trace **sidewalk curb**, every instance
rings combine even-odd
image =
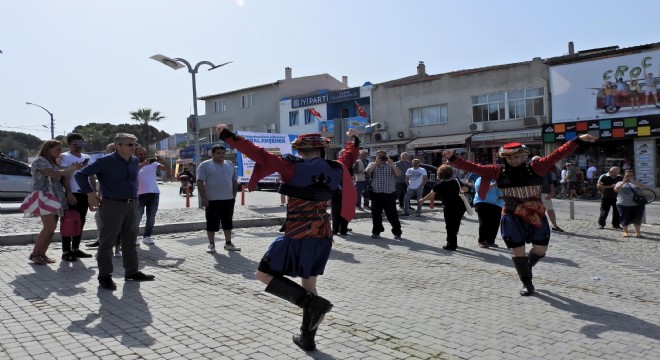
[[[200,231],[206,231],[206,221],[192,221],[188,222],[159,224],[154,225],[153,234],[163,234]],[[285,216],[275,216],[273,217],[261,218],[241,219],[233,221],[234,228],[244,228],[273,226],[278,226],[284,224]],[[0,235],[0,246],[9,246],[35,244],[39,233],[14,233],[10,234]],[[82,240],[96,239],[97,235],[97,228],[83,230],[82,236]],[[371,216],[371,212],[357,212],[354,219],[368,218]],[[55,231],[52,242],[61,242],[61,237],[59,231]],[[140,226],[140,233],[144,231],[144,226]]]

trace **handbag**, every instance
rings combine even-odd
[[[33,191],[26,197],[19,208],[20,211],[24,212],[26,217],[33,216],[39,216],[56,214],[61,207],[61,203],[57,197],[52,191],[52,184],[49,176],[49,191]]]
[[[631,186],[629,186],[629,187],[633,193],[633,200],[636,204],[640,205],[644,205],[648,204],[648,201],[646,197],[640,194]]]
[[[474,212],[470,204],[464,194],[460,192],[461,186],[460,182],[457,179],[456,181],[459,186],[459,196],[463,202],[464,206],[465,206],[466,212],[470,216],[474,214]]]
[[[68,237],[77,236],[81,235],[82,231],[80,212],[70,209],[66,209],[64,215],[60,222],[60,235]]]

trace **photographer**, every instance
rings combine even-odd
[[[376,154],[376,160],[368,165],[366,172],[371,179],[371,191],[370,196],[371,200],[372,220],[373,224],[371,238],[380,238],[380,233],[385,230],[382,223],[382,215],[383,209],[392,229],[395,239],[400,239],[402,234],[401,226],[398,213],[396,207],[397,196],[396,189],[396,178],[401,175],[401,171],[396,167],[393,161],[384,150],[379,150]]]
[[[135,154],[139,162],[138,185],[138,201],[137,218],[138,226],[146,210],[146,220],[142,243],[149,245],[155,244],[151,238],[159,203],[159,199],[160,193],[157,181],[157,176],[160,169],[170,170],[168,165],[161,159],[157,157],[151,158],[147,158],[147,151],[145,147],[136,147]],[[136,245],[139,245],[139,241],[136,241]]]
[[[618,182],[613,189],[617,194],[616,206],[620,215],[620,224],[623,229],[623,237],[630,237],[628,226],[632,224],[635,230],[635,237],[641,238],[641,225],[645,209],[645,204],[638,203],[635,199],[636,195],[642,195],[642,190],[646,188],[644,184],[636,179],[634,170],[625,170],[623,180]]]

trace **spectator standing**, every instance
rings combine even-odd
[[[406,152],[400,153],[400,160],[395,163],[395,165],[398,169],[401,174],[396,176],[396,190],[399,208],[403,210],[410,206],[404,202],[404,198],[407,191],[406,177],[405,176],[407,170],[412,167],[412,162],[410,161],[410,157]]]
[[[449,251],[454,251],[458,248],[457,243],[457,235],[459,231],[462,219],[466,211],[465,205],[460,196],[464,184],[454,177],[454,170],[449,164],[442,164],[437,171],[437,179],[439,180],[434,186],[431,192],[424,197],[422,201],[429,199],[437,199],[442,201],[446,232],[446,244],[442,248]]]
[[[86,244],[86,247],[93,248],[98,248],[99,244],[98,236],[99,236],[102,223],[100,219],[100,212],[96,211],[94,215],[97,231],[97,239],[91,243]],[[120,237],[118,236],[116,241],[115,248],[115,257],[121,257],[120,242]],[[106,146],[105,154],[109,154],[115,151],[115,143],[111,143]],[[102,195],[99,190],[98,194],[102,199]]]
[[[602,192],[600,211],[598,222],[600,229],[604,229],[605,228],[610,209],[612,209],[612,227],[615,229],[621,229],[619,212],[616,206],[617,202],[617,194],[614,189],[615,185],[624,179],[619,175],[620,171],[619,167],[613,167],[609,169],[608,173],[599,176],[597,188]]]
[[[357,198],[356,207],[359,210],[364,210],[364,208],[369,208],[369,199],[363,193],[367,187],[368,181],[366,174],[366,169],[369,163],[367,158],[368,152],[365,150],[361,150],[359,155],[359,159],[355,162],[352,168],[356,185]]]
[[[588,161],[588,168],[586,172],[586,176],[587,182],[591,185],[595,185],[597,180],[596,175],[597,169],[595,165],[592,161]]]
[[[298,151],[299,158],[292,156],[278,156],[229,131],[226,124],[219,124],[217,130],[221,139],[240,151],[255,162],[254,170],[248,185],[248,189],[254,189],[258,181],[276,171],[281,174],[283,183],[278,191],[289,196],[289,200],[283,235],[274,240],[260,262],[256,278],[267,286],[265,291],[290,302],[303,309],[302,323],[300,333],[292,337],[293,342],[305,351],[316,351],[315,334],[326,313],[334,306],[325,298],[318,296],[316,285],[317,277],[323,274],[332,246],[332,240],[327,203],[331,198],[333,193],[343,186],[343,207],[341,215],[349,221],[353,218],[355,211],[355,190],[348,169],[357,159],[359,142],[357,129],[350,129],[346,134],[351,140],[346,143],[346,152],[336,161],[324,161],[325,149],[331,142],[318,134],[301,134],[292,144],[292,148]],[[301,277],[301,286],[284,276]]]
[[[64,212],[67,208],[66,193],[62,178],[71,176],[75,171],[81,168],[82,163],[76,163],[65,169],[58,165],[57,160],[60,156],[62,152],[62,143],[57,140],[47,140],[42,144],[37,159],[31,164],[32,184],[32,191],[37,191],[50,192],[57,197],[61,205],[56,214],[40,215],[43,227],[38,236],[31,254],[29,258],[33,263],[41,265],[53,263],[57,261],[48,257],[46,253],[51,242],[56,229],[59,217],[63,216]]]
[[[222,225],[225,241],[224,249],[228,251],[240,251],[241,249],[232,243],[233,218],[236,194],[238,190],[237,173],[233,163],[225,159],[226,149],[223,145],[215,145],[211,148],[212,158],[201,163],[198,168],[197,173],[197,184],[202,205],[205,209],[207,235],[209,243],[206,253],[215,253],[215,233],[220,230],[220,225]]]
[[[488,191],[483,199],[478,193],[475,193],[474,203],[474,207],[479,219],[479,234],[478,243],[480,247],[484,248],[495,247],[499,247],[495,242],[500,224],[500,217],[504,206],[503,193],[499,189],[495,180],[491,180]],[[478,177],[474,183],[475,189],[481,185],[482,178]]]
[[[382,222],[382,213],[384,212],[392,228],[392,232],[395,239],[400,239],[402,234],[401,225],[396,207],[397,196],[396,187],[397,176],[401,176],[401,172],[384,150],[379,150],[376,154],[375,161],[369,164],[366,170],[367,174],[371,180],[371,190],[370,194],[372,219],[372,238],[380,238],[380,233],[385,231]]]
[[[566,163],[566,172],[565,179],[568,189],[568,199],[577,198],[577,192],[578,184],[577,175],[578,169],[570,163]]]
[[[406,178],[407,190],[404,199],[405,208],[404,213],[405,216],[409,216],[411,211],[410,200],[414,197],[417,202],[417,207],[416,216],[420,218],[421,214],[422,204],[421,199],[423,196],[423,191],[425,186],[428,181],[428,175],[426,170],[420,167],[420,159],[413,159],[412,161],[413,167],[406,170],[405,176]]]
[[[446,150],[442,153],[450,162],[459,168],[480,174],[483,178],[477,193],[481,196],[485,196],[491,179],[495,179],[504,196],[505,206],[503,210],[500,225],[501,234],[508,248],[512,249],[512,259],[523,286],[519,293],[522,297],[533,295],[535,289],[532,282],[532,268],[540,259],[544,257],[549,243],[550,231],[544,208],[541,201],[542,176],[549,172],[556,163],[586,142],[594,142],[596,138],[587,134],[583,134],[559,147],[549,155],[533,162],[526,163],[525,158],[530,152],[526,146],[520,143],[512,143],[506,144],[499,149],[499,156],[504,159],[503,165],[479,165],[457,157],[452,150]],[[532,243],[532,250],[525,256],[525,243]]]
[[[147,152],[146,148],[140,146],[135,149],[135,154],[139,162],[138,183],[138,219],[137,217],[138,227],[146,210],[146,219],[142,243],[149,245],[155,244],[151,237],[159,204],[160,191],[158,185],[157,177],[159,170],[170,171],[169,166],[161,159],[157,157],[147,159]],[[136,245],[139,246],[139,241],[136,241]]]
[[[552,199],[555,193],[556,173],[553,168],[547,173],[543,176],[543,180],[541,188],[541,199],[542,203],[545,208],[547,216],[551,224],[551,230],[559,232],[564,232],[564,230],[559,227],[556,220],[556,215],[553,204]],[[534,156],[531,160],[532,162],[540,160],[542,158],[539,156]]]
[[[644,184],[636,179],[634,170],[625,170],[623,180],[619,182],[615,185],[614,190],[617,194],[617,200],[616,204],[620,215],[621,225],[623,229],[623,237],[629,237],[629,231],[628,227],[632,224],[635,230],[635,237],[642,238],[641,229],[641,224],[645,209],[645,204],[638,204],[632,198],[637,194],[642,195],[642,190],[646,188]]]
[[[348,230],[348,225],[349,221],[341,216],[341,212],[343,205],[343,189],[340,185],[340,188],[335,192],[333,194],[331,201],[332,230],[333,236],[338,234],[343,236],[347,235]],[[345,151],[343,148],[338,154],[338,158],[342,158]],[[349,167],[348,170],[352,178],[354,178],[354,174],[352,171],[352,167]]]
[[[84,227],[89,206],[88,202],[87,195],[82,192],[80,187],[73,177],[73,172],[64,178],[64,183],[67,190],[67,198],[68,208],[80,214],[80,235],[74,236],[62,236],[62,260],[73,262],[80,258],[89,258],[93,255],[84,252],[79,249],[81,241],[82,231]],[[75,133],[71,133],[67,135],[67,141],[70,151],[61,154],[59,161],[60,167],[67,168],[75,164],[82,164],[87,165],[91,159],[90,155],[82,153],[82,150],[85,145],[85,141],[82,135]],[[96,179],[92,178],[93,189],[96,191]]]
[[[116,290],[116,285],[112,279],[113,267],[112,250],[118,235],[122,240],[121,245],[123,254],[124,278],[128,281],[147,281],[154,280],[155,276],[145,274],[139,270],[138,255],[135,244],[137,237],[138,226],[137,222],[138,160],[134,155],[137,144],[137,139],[133,134],[118,133],[114,140],[116,151],[98,159],[92,164],[75,173],[75,178],[83,193],[87,194],[91,211],[99,211],[102,225],[99,231],[99,248],[96,256],[98,267],[98,279],[100,287],[109,290]],[[102,198],[98,197],[90,183],[90,178],[94,176],[98,177]]]

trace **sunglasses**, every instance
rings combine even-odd
[[[124,145],[129,147],[133,147],[138,145],[135,143],[124,143],[119,145]]]

